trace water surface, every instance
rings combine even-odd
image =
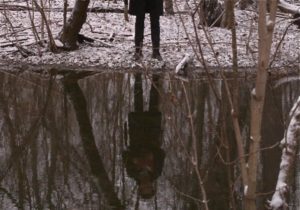
[[[224,85],[220,79],[209,82],[204,78],[195,78],[185,82],[172,76],[163,74],[157,75],[125,73],[103,73],[86,77],[70,74],[65,77],[59,76],[43,76],[31,73],[11,74],[2,72],[0,76],[0,165],[0,209],[154,209],[191,210],[202,209],[202,196],[199,177],[196,170],[200,172],[208,197],[210,210],[242,209],[242,189],[239,174],[236,149],[230,115],[230,109]],[[258,209],[263,209],[275,187],[281,154],[277,144],[282,138],[287,120],[287,115],[293,103],[300,93],[300,85],[298,81],[287,82],[275,87],[273,80],[268,86],[263,123],[261,162],[259,172],[259,190]],[[238,90],[239,119],[246,146],[249,139],[250,95],[253,81],[240,79],[237,85],[232,79],[228,81],[233,90]],[[290,209],[300,208],[299,199],[299,156],[291,196]]]

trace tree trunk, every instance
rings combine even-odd
[[[228,28],[228,29],[232,29],[233,25],[234,24],[235,24],[234,20],[231,19],[234,17],[234,0],[226,0],[225,3],[224,14],[222,18],[222,20],[221,27]]]
[[[90,0],[76,0],[76,2],[71,15],[62,31],[61,31],[60,35],[60,39],[63,43],[65,48],[69,50],[74,50],[78,48],[77,43],[77,38],[82,26],[85,22],[87,17],[87,11]]]
[[[173,1],[174,0],[165,0],[165,10],[167,14],[172,15],[174,14]]]
[[[219,27],[221,23],[223,10],[222,6],[218,0],[202,0],[200,3],[199,7],[200,13],[200,25],[212,26]]]
[[[257,74],[255,87],[252,91],[251,100],[251,120],[250,143],[248,165],[249,182],[249,186],[245,186],[245,210],[256,210],[257,182],[257,175],[259,160],[260,152],[262,117],[265,98],[266,89],[266,85],[268,77],[268,71],[272,41],[272,37],[276,18],[277,2],[272,0],[270,3],[270,16],[267,15],[267,0],[261,0],[258,2],[259,6],[259,24],[258,28],[259,32],[259,56]]]
[[[254,3],[254,1],[252,0],[241,0],[239,3],[239,7],[241,10],[245,10],[248,6]]]

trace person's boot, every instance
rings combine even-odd
[[[154,59],[158,59],[156,60],[162,61],[162,59],[161,55],[159,51],[159,49],[153,49],[152,58]]]
[[[136,47],[138,48],[135,48],[134,59],[136,61],[140,60],[143,56],[142,53],[142,49],[140,47]]]

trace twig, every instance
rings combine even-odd
[[[49,48],[51,52],[56,52],[57,50],[57,49],[52,33],[48,22],[44,11],[42,7],[35,1],[37,0],[33,0],[35,7],[37,8],[41,15],[42,19],[42,21],[43,19],[46,26],[48,37],[49,44]]]

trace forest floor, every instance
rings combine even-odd
[[[78,50],[67,52],[52,53],[48,50],[47,45],[42,46],[37,43],[33,31],[29,13],[34,16],[34,23],[42,40],[47,40],[47,34],[42,35],[41,19],[38,12],[24,9],[27,5],[21,0],[0,4],[0,69],[5,70],[5,68],[46,68],[57,66],[64,69],[71,69],[104,70],[108,69],[117,70],[143,68],[150,70],[173,70],[183,57],[188,53],[195,56],[192,65],[194,69],[202,69],[203,65],[199,62],[196,38],[199,37],[207,65],[213,69],[228,68],[232,67],[231,30],[220,28],[194,27],[192,18],[186,11],[186,7],[181,3],[175,3],[175,15],[165,15],[161,17],[161,53],[164,61],[158,61],[151,58],[152,49],[149,16],[145,22],[145,37],[143,51],[143,59],[136,63],[133,58],[134,46],[134,16],[130,16],[129,22],[125,22],[123,13],[116,12],[112,13],[106,12],[97,13],[89,12],[86,23],[80,33],[95,40],[95,42],[80,44]],[[289,66],[300,71],[300,29],[293,25],[291,17],[287,14],[279,13],[277,18],[272,47],[271,68],[285,69]],[[236,10],[236,28],[238,49],[238,66],[244,69],[252,69],[257,65],[258,47],[257,13],[254,8],[246,10]],[[58,45],[61,45],[57,37],[63,26],[62,0],[56,0],[46,7],[50,8],[47,15],[53,35]],[[93,0],[90,4],[90,8],[121,10],[124,2],[113,3]],[[69,7],[73,7],[72,0]]]

